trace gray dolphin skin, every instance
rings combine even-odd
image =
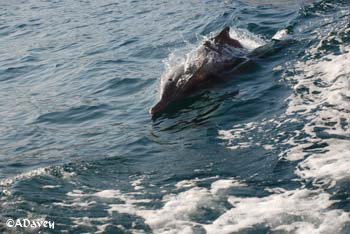
[[[225,27],[218,35],[207,40],[195,50],[194,59],[190,59],[190,61],[184,64],[179,65],[163,78],[163,82],[161,96],[160,100],[154,107],[150,109],[150,114],[153,116],[161,113],[171,104],[178,101],[211,84],[216,83],[222,80],[220,74],[227,72],[233,71],[238,67],[250,60],[250,57],[247,50],[243,47],[239,41],[232,38],[229,36],[230,27]],[[260,54],[259,49],[257,54]]]

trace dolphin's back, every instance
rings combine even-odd
[[[179,65],[162,79],[163,85],[162,83],[161,99],[151,110],[152,115],[161,112],[169,106],[172,102],[176,102],[185,97],[190,95],[204,87],[217,82],[230,75],[242,66],[257,57],[258,58],[266,56],[266,53],[277,50],[281,47],[284,47],[284,43],[279,41],[273,41],[268,45],[260,47],[248,54],[248,50],[243,48],[239,42],[229,36],[229,27],[226,27],[222,32],[215,37],[205,41],[195,52],[195,56],[191,57],[189,62]]]

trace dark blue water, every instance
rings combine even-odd
[[[255,1],[160,1],[65,0],[61,1],[7,1],[0,3],[0,211],[0,233],[278,233],[349,233],[350,225],[350,5],[348,1],[305,0]],[[204,37],[218,32],[227,24],[243,44],[255,47],[265,44],[278,32],[287,32],[293,42],[257,61],[251,66],[232,75],[232,79],[187,99],[183,107],[153,119],[147,112],[159,99],[160,79],[167,66],[184,58],[186,53],[201,43]],[[54,221],[55,229],[8,228],[5,223],[9,218]]]

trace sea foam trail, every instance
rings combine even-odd
[[[264,119],[264,121],[237,125],[232,130],[219,130],[219,138],[227,142],[227,147],[233,149],[248,147],[259,144],[267,150],[271,149],[288,148],[279,154],[279,158],[299,162],[294,171],[302,184],[312,184],[311,188],[302,188],[271,195],[261,198],[242,198],[228,199],[234,207],[205,228],[210,231],[219,230],[221,234],[239,230],[259,224],[267,225],[273,230],[282,230],[294,233],[346,233],[350,224],[350,218],[349,213],[341,209],[332,208],[337,201],[333,196],[340,190],[345,190],[341,186],[350,182],[350,68],[350,48],[340,35],[349,33],[349,27],[338,31],[337,36],[327,36],[315,47],[305,52],[308,59],[295,63],[292,68],[295,75],[284,78],[292,83],[293,94],[288,98],[288,107],[285,114],[281,115],[278,119]],[[273,136],[280,144],[274,144],[274,139],[264,141],[267,145],[261,145],[259,139],[250,138],[252,132],[262,132],[270,128],[265,133],[266,137]],[[339,53],[328,52],[321,46],[331,40],[340,42]],[[294,123],[303,124],[303,128],[290,132],[282,132],[283,126]],[[269,134],[272,129],[281,129],[281,134]]]
[[[308,121],[303,130],[309,137],[309,142],[316,142],[327,146],[322,150],[326,152],[322,154],[311,154],[305,160],[301,162],[297,174],[303,178],[314,179],[318,181],[332,186],[341,180],[350,178],[350,117],[350,52],[349,54],[350,47],[344,47],[344,53],[339,55],[330,54],[318,59],[296,64],[296,69],[300,75],[292,78],[299,82],[294,86],[295,94],[290,99],[288,113],[303,112]],[[290,160],[304,158],[305,154],[302,149],[306,147],[299,146],[300,150],[294,151],[288,154],[286,158]],[[297,90],[309,90],[306,92],[301,92]]]
[[[96,198],[103,200],[118,201],[118,203],[109,204],[106,209],[110,216],[103,219],[86,217],[74,218],[74,222],[78,225],[92,226],[92,222],[99,222],[103,221],[103,225],[98,226],[99,233],[103,233],[109,225],[113,225],[113,214],[126,214],[141,217],[154,233],[164,233],[168,234],[177,233],[205,233],[212,234],[237,232],[260,225],[269,227],[271,231],[294,233],[339,233],[349,221],[349,214],[341,210],[331,210],[327,208],[336,202],[330,199],[330,194],[317,190],[299,189],[291,191],[280,189],[269,189],[270,195],[263,197],[242,197],[230,195],[231,189],[238,189],[242,191],[250,189],[248,185],[232,178],[224,179],[207,178],[208,181],[212,181],[209,188],[200,187],[198,183],[207,180],[203,178],[190,180],[186,183],[178,182],[177,189],[186,191],[168,194],[161,199],[163,206],[157,209],[149,209],[144,205],[155,202],[151,199],[137,199],[133,193],[124,193],[118,190],[104,190],[90,194],[86,194],[81,191],[74,190],[66,194],[72,200],[66,204],[58,204],[56,205],[87,209],[86,208],[95,206]],[[200,218],[209,214],[218,216],[211,222],[203,223]],[[135,228],[134,233],[148,233]],[[119,224],[121,231],[126,229]],[[232,208],[227,208],[229,203]]]

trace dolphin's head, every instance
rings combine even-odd
[[[158,113],[164,110],[169,104],[175,100],[176,92],[176,86],[177,82],[171,78],[167,80],[164,85],[163,90],[160,101],[152,108],[151,107],[150,113],[153,115]]]
[[[178,86],[178,82],[180,78],[183,74],[184,68],[183,66],[180,66],[168,76],[164,78],[164,82],[160,100],[159,101],[154,107],[150,109],[150,114],[154,115],[161,112],[171,103],[175,101],[180,94],[181,92],[180,88]]]
[[[185,71],[185,64],[180,65],[168,74],[162,79],[163,83],[162,87],[163,87],[160,100],[154,107],[150,109],[150,114],[154,116],[162,112],[172,103],[178,101],[196,89],[212,79],[213,74],[217,73],[218,67],[222,67],[222,62],[219,58],[218,61],[214,61],[216,57],[208,59],[208,53],[206,49],[202,49],[205,47],[200,47],[197,52],[201,55],[199,60],[197,55],[196,59],[197,59],[196,63],[200,64],[194,66],[194,71],[189,72],[189,70]],[[230,37],[230,27],[225,27],[218,35],[210,39],[211,42],[215,43],[215,45],[221,48],[228,46],[236,48],[242,48],[240,42]],[[205,43],[204,46],[211,48],[210,43]],[[183,77],[182,82],[178,82],[182,76]],[[219,56],[223,55],[222,54],[219,49]],[[230,59],[230,63],[232,64],[233,59]],[[190,74],[189,78],[187,76]]]

